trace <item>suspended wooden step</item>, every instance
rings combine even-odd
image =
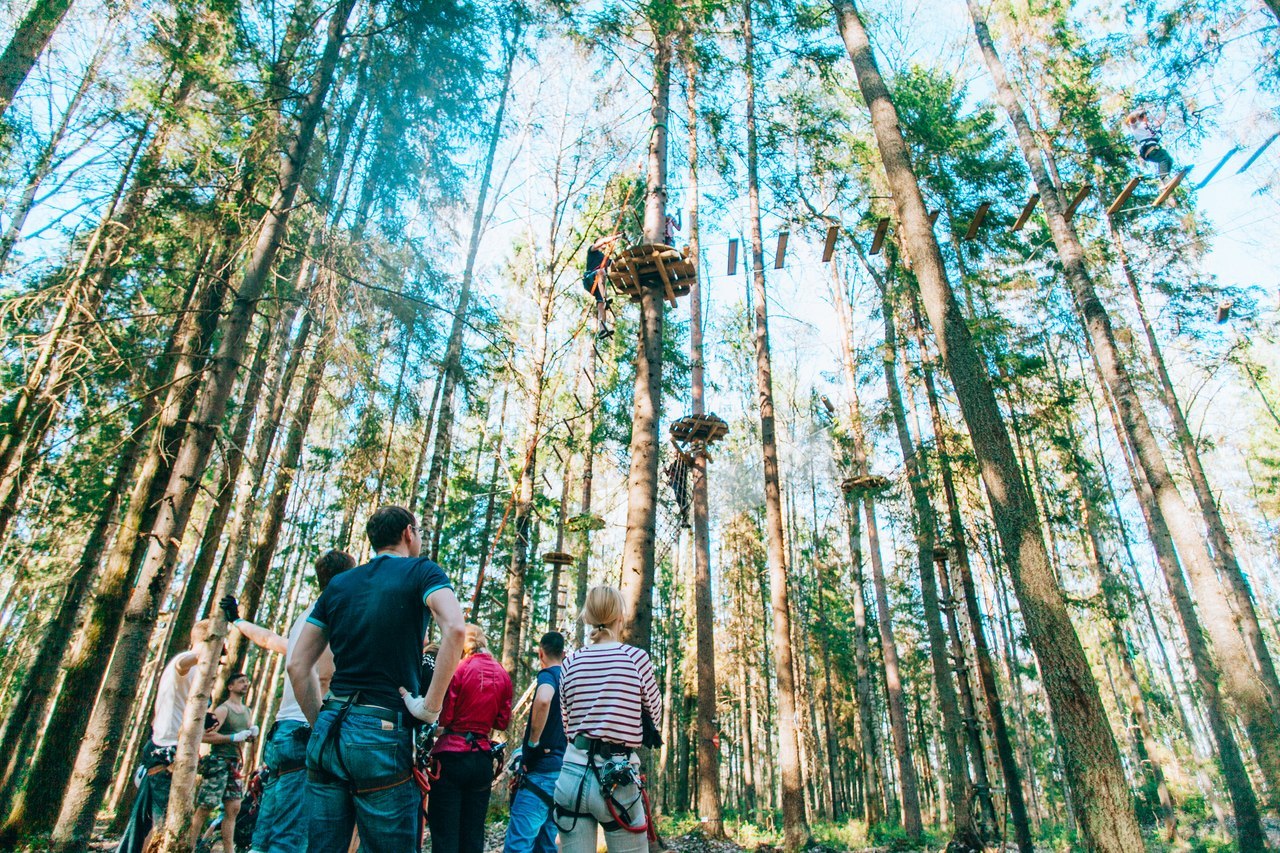
[[[556,551],[551,551],[543,554],[542,558],[545,563],[564,566],[576,563],[576,558],[571,553]]]
[[[886,217],[880,219],[877,224],[870,250],[870,254],[875,255],[881,251],[888,228],[890,219]]]
[[[1019,215],[1011,230],[1015,232],[1019,231],[1025,226],[1035,209],[1040,200],[1040,195],[1038,192],[1032,194]]]
[[[726,436],[728,432],[728,424],[715,414],[685,416],[673,422],[670,426],[669,431],[672,438],[678,445],[688,445],[696,443],[712,444]]]
[[[945,563],[949,558],[950,553],[948,547],[944,545],[936,545],[933,550],[933,560],[937,563]]]
[[[1065,218],[1069,221],[1073,218],[1079,207],[1089,195],[1093,188],[1091,184],[1085,183],[1077,192],[1064,213]]]
[[[839,233],[839,226],[832,225],[828,227],[825,238],[822,259],[823,262],[830,262],[833,256],[837,238]]]
[[[1135,176],[1130,179],[1107,208],[1106,211],[1109,216],[1114,216],[1122,207],[1126,203],[1141,181],[1141,176]]]
[[[777,246],[775,254],[775,258],[774,269],[779,270],[784,268],[785,257],[789,235],[789,231],[783,231],[778,234],[777,241]]]
[[[976,238],[979,229],[983,223],[991,207],[991,203],[987,201],[983,201],[979,206],[974,215],[963,238],[966,241],[970,241]]]
[[[666,300],[674,307],[676,298],[687,294],[696,275],[696,269],[688,254],[687,246],[683,251],[664,244],[641,244],[627,249],[616,256],[609,270],[609,280],[617,293],[630,297],[633,302],[639,301],[644,288],[660,285]]]
[[[604,529],[606,525],[604,520],[601,516],[588,513],[584,513],[570,518],[566,520],[565,525],[566,529],[577,532],[584,532]]]
[[[1216,320],[1217,324],[1224,324],[1230,317],[1231,310],[1233,306],[1233,300],[1228,298],[1221,301],[1217,307]]]
[[[1191,170],[1191,167],[1187,167],[1176,172],[1160,191],[1160,192],[1152,204],[1153,207],[1158,207],[1165,203],[1172,195],[1175,190]]]
[[[737,274],[738,246],[739,242],[737,238],[732,238],[729,242],[726,274],[731,276]]]
[[[845,478],[841,483],[842,490],[845,494],[856,493],[865,493],[881,491],[888,488],[891,484],[888,478],[877,475],[867,475],[863,476]]]
[[[827,395],[821,395],[820,400],[824,407],[830,415],[834,416],[836,412],[835,406]]]
[[[1242,150],[1239,146],[1235,146],[1225,154],[1221,159],[1199,183],[1195,184],[1196,190],[1201,189],[1211,181],[1233,156]]]

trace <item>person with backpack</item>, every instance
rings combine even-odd
[[[589,630],[589,644],[571,654],[563,663],[560,699],[567,742],[563,764],[554,793],[557,826],[561,834],[561,853],[595,853],[597,826],[603,828],[609,853],[641,853],[648,850],[650,829],[636,749],[655,743],[662,716],[661,697],[648,652],[619,641],[626,616],[624,600],[618,588],[601,584],[588,591],[580,618]]]
[[[438,738],[431,753],[439,773],[431,785],[428,814],[432,853],[482,853],[484,846],[484,824],[495,774],[495,756],[500,756],[502,746],[489,738],[494,730],[506,730],[510,723],[513,693],[512,683],[508,674],[489,652],[485,632],[477,624],[467,624],[462,659],[449,686],[439,720]]]
[[[560,697],[565,637],[557,632],[548,632],[542,636],[536,649],[540,667],[513,783],[509,822],[504,841],[504,853],[555,853],[557,832],[553,812],[554,803],[553,794],[561,768],[567,743],[565,735]]]

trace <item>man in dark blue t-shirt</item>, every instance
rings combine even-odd
[[[504,843],[504,853],[555,853],[557,827],[553,811],[553,793],[560,772],[567,743],[563,723],[560,698],[561,664],[564,655],[565,639],[561,633],[548,632],[541,638],[537,652],[541,668],[537,677],[534,697],[522,747],[521,758],[524,775],[512,798],[509,823]]]
[[[447,689],[460,658],[465,626],[462,613],[448,577],[437,564],[420,556],[421,540],[413,514],[401,507],[385,506],[372,513],[366,528],[374,558],[335,577],[319,598],[300,635],[287,668],[301,710],[314,727],[307,748],[307,810],[309,814],[309,853],[346,853],[354,826],[359,828],[362,850],[368,853],[402,853],[419,850],[421,796],[412,779],[412,726],[414,715],[432,724],[439,716]],[[420,656],[432,617],[441,627],[440,648],[430,685],[420,685]],[[335,671],[323,702],[313,666],[328,644],[333,651]]]

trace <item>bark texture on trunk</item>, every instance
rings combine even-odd
[[[72,0],[37,0],[23,19],[0,57],[0,119],[6,114],[16,95],[72,4]]]
[[[778,451],[777,447],[767,303],[760,214],[752,20],[752,0],[745,0],[743,32],[746,82],[747,173],[752,257],[756,378],[760,420],[766,518],[767,560],[770,584],[769,593],[777,689],[778,769],[781,786],[784,837],[783,848],[790,853],[802,849],[809,841],[799,737],[799,712],[789,598],[789,571],[784,534]]]
[[[1117,748],[1083,650],[1050,567],[1039,524],[990,383],[951,287],[889,91],[876,65],[868,35],[852,0],[834,0],[837,23],[872,117],[873,128],[928,317],[957,395],[977,454],[1029,638],[1039,661],[1042,679],[1062,747],[1066,780],[1076,795],[1083,842],[1101,853],[1129,853],[1144,847]]]
[[[702,832],[710,838],[724,838],[721,798],[714,623],[714,602],[711,572],[709,511],[707,474],[708,456],[704,448],[695,448],[691,470],[694,582],[693,587],[696,652],[697,706],[696,710],[698,815]],[[690,204],[689,215],[689,250],[696,269],[699,265],[698,138],[698,71],[689,53],[681,51],[686,75]],[[705,414],[705,397],[701,279],[695,276],[690,289],[690,350],[692,415]]]
[[[663,359],[662,343],[664,315],[662,286],[660,281],[641,288],[637,358],[627,490],[628,501],[621,588],[631,620],[624,630],[623,641],[649,650],[651,638],[653,585],[654,581],[659,457],[659,436]],[[666,228],[668,121],[672,48],[670,36],[659,37],[655,46],[651,112],[652,129],[648,148],[644,229],[644,243],[664,244]]]

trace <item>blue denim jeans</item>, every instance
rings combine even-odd
[[[349,714],[330,738],[339,712],[323,710],[317,718],[306,750],[307,776],[306,806],[309,818],[309,853],[347,853],[353,827],[358,827],[362,853],[409,853],[420,849],[421,794],[412,777],[412,734],[410,728],[367,715]]]
[[[307,775],[305,768],[306,741],[302,734],[310,731],[304,723],[290,720],[278,721],[264,748],[264,760],[270,771],[261,799],[251,850],[257,853],[307,853],[307,823],[304,810]]]
[[[504,841],[504,853],[555,853],[557,829],[549,800],[553,797],[560,769],[546,772],[531,772],[526,776],[524,784],[516,793],[511,802],[509,822]],[[539,797],[530,785],[545,793],[546,799]]]

